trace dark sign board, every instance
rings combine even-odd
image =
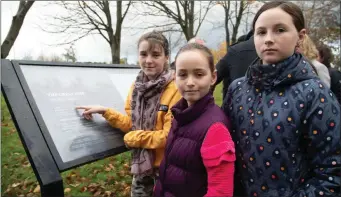
[[[124,104],[129,90],[139,71],[138,67],[127,65],[103,65],[72,63],[59,63],[28,61],[16,61],[2,60],[2,75],[1,88],[27,154],[40,184],[45,185],[41,176],[47,176],[45,182],[53,182],[57,173],[104,158],[113,155],[121,153],[127,150],[123,142],[123,133],[118,129],[111,127],[101,115],[94,115],[92,122],[81,117],[82,110],[75,110],[75,106],[92,105],[100,105],[114,108],[124,114]],[[58,168],[51,174],[47,174],[52,165]]]

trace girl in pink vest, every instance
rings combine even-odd
[[[156,185],[154,196],[174,196],[178,197],[185,196],[189,196],[193,197],[200,196],[216,196],[233,197],[233,183],[235,152],[234,144],[232,140],[227,126],[229,122],[221,109],[214,103],[214,99],[210,91],[210,87],[216,82],[216,72],[214,66],[213,55],[207,47],[197,43],[190,43],[181,48],[175,59],[175,81],[179,91],[182,95],[182,99],[172,107],[172,113],[174,117],[169,135],[167,141],[164,158],[160,166],[160,175]]]

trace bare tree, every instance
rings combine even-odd
[[[224,22],[225,32],[226,33],[225,38],[226,44],[226,48],[227,50],[231,43],[235,43],[237,39],[238,30],[242,20],[244,14],[249,14],[250,10],[248,8],[250,4],[249,1],[245,0],[239,1],[234,1],[234,5],[232,8],[231,2],[232,4],[231,0],[226,0],[228,1],[218,1],[217,4],[223,7],[225,16]],[[232,27],[232,33],[230,33],[230,24]]]
[[[31,51],[27,51],[29,52],[24,53],[26,54],[20,59],[25,60],[33,60],[33,55],[32,57]]]
[[[45,31],[58,34],[63,33],[70,35],[65,41],[58,44],[71,44],[89,35],[99,34],[104,38],[109,45],[111,50],[112,63],[120,63],[120,55],[121,37],[122,25],[125,18],[132,3],[132,1],[127,1],[124,11],[122,1],[95,0],[93,1],[87,1],[67,2],[69,1],[55,2],[66,10],[68,14],[59,16],[50,16],[54,21],[54,23],[48,25],[55,30],[49,30],[45,28],[41,28]],[[111,8],[110,3],[116,2],[116,21],[112,17]]]
[[[205,2],[197,1],[168,1],[170,2],[164,1],[142,1],[141,3],[147,6],[148,9],[142,8],[143,10],[138,11],[140,15],[147,16],[166,17],[164,18],[173,19],[169,22],[167,22],[160,25],[153,24],[144,28],[144,29],[153,28],[164,28],[177,26],[181,28],[174,29],[174,27],[172,31],[179,31],[183,33],[187,41],[196,36],[210,8],[214,5],[212,1]],[[200,4],[197,6],[196,10],[196,4]]]
[[[61,56],[54,54],[53,54],[49,56],[42,53],[37,57],[37,60],[41,61],[54,62],[64,62],[63,58]]]
[[[317,43],[321,42],[325,42],[330,43],[340,39],[340,24],[341,26],[340,19],[340,1],[336,0],[324,1],[313,0],[311,1],[304,1],[296,2],[300,7],[303,11],[305,16],[306,21],[306,25],[308,32],[309,36]]]
[[[1,58],[6,58],[8,55],[19,33],[24,21],[25,17],[27,13],[31,7],[33,5],[34,1],[27,1],[21,0],[19,4],[19,6],[17,12],[15,16],[13,16],[11,26],[9,31],[6,37],[1,46]]]
[[[65,53],[63,54],[62,54],[67,62],[71,61],[72,62],[76,62],[77,58],[76,57],[76,53],[74,47],[74,46],[72,43],[69,48],[67,48]]]

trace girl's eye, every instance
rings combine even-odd
[[[284,28],[280,28],[279,27],[278,32],[285,32],[285,29]]]
[[[203,73],[197,73],[197,76],[202,77],[203,75]]]
[[[264,35],[265,33],[265,31],[259,31],[258,30],[257,35]]]

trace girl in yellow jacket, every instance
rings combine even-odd
[[[125,110],[127,114],[122,114],[115,110],[101,106],[81,106],[76,109],[84,109],[83,116],[87,119],[91,119],[93,113],[97,113],[102,114],[112,127],[118,128],[125,132],[124,141],[126,145],[132,149],[132,162],[131,171],[133,175],[133,179],[131,189],[131,196],[152,196],[156,173],[164,154],[164,150],[168,133],[170,129],[172,117],[170,109],[181,97],[173,81],[173,76],[168,70],[168,63],[169,47],[167,39],[161,33],[153,31],[145,34],[140,38],[138,42],[139,62],[141,69],[136,79],[129,92],[125,106]]]

